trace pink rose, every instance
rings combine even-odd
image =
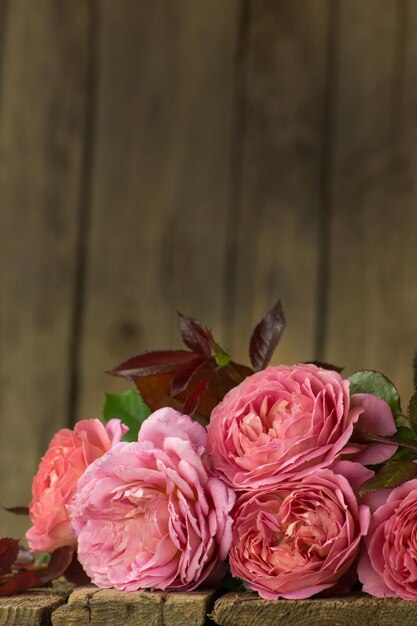
[[[335,585],[348,571],[357,556],[361,538],[367,531],[370,513],[366,505],[359,506],[351,485],[345,477],[326,469],[316,471],[315,475],[306,477],[298,482],[282,482],[273,489],[243,494],[237,500],[233,514],[234,520],[232,545],[230,553],[231,574],[247,581],[249,588],[255,590],[265,599],[300,599],[309,597]],[[358,464],[344,462],[351,466],[361,474],[363,467]],[[360,483],[368,476],[361,476]]]
[[[134,590],[146,588],[167,589],[193,589],[215,572],[220,562],[226,559],[231,542],[232,520],[229,513],[235,501],[234,493],[220,480],[210,475],[205,453],[207,431],[200,425],[169,407],[155,412],[146,420],[140,431],[138,443],[118,444],[106,456],[92,464],[79,482],[76,495],[69,509],[78,540],[78,558],[94,583],[101,587],[113,587],[123,590]]]
[[[417,479],[413,479],[390,491],[376,492],[367,496],[371,509],[377,508],[372,515],[369,529],[361,555],[358,567],[358,573],[364,591],[376,597],[397,596],[411,600],[417,600]]]
[[[352,434],[354,424],[360,420],[360,427],[382,435],[395,433],[395,426],[391,410],[385,402],[367,394],[357,394],[352,405],[349,396],[349,381],[342,378],[337,372],[323,369],[311,364],[270,367],[247,378],[238,386],[231,390],[213,411],[208,429],[208,449],[217,475],[240,491],[270,487],[281,481],[300,479],[332,464],[343,452],[347,454],[362,454],[363,462],[372,463],[381,462],[395,452],[395,447],[384,444],[346,446]]]
[[[64,429],[57,432],[51,441],[32,483],[32,499],[30,505],[30,516],[33,526],[25,533],[31,549],[42,551],[52,551],[61,546],[68,545],[76,545],[76,540],[71,527],[66,507],[73,497],[77,483],[88,465],[100,457],[116,443],[118,443],[127,429],[119,420],[110,420],[106,426],[96,419],[79,421],[72,430]]]

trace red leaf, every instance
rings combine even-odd
[[[179,328],[181,337],[185,345],[193,351],[207,358],[211,358],[212,351],[211,349],[213,340],[211,331],[206,328],[196,319],[178,312]]]
[[[281,302],[279,299],[271,310],[258,324],[253,331],[250,341],[250,347],[249,354],[251,363],[256,371],[264,369],[268,364],[276,347],[280,340],[286,326],[286,322]]]
[[[64,546],[56,549],[52,554],[51,559],[45,572],[39,576],[39,580],[40,584],[45,584],[63,575],[71,564],[74,552],[74,548],[70,546]]]
[[[16,515],[29,515],[29,507],[25,506],[7,507],[0,505],[3,510]]]
[[[0,596],[12,595],[21,592],[39,585],[39,580],[37,575],[34,571],[25,569],[19,571],[10,578],[0,585]]]
[[[204,377],[199,380],[195,388],[187,398],[184,404],[183,412],[188,415],[192,415],[196,409],[199,403],[200,398],[206,389],[213,378],[214,372],[208,374]]]
[[[83,585],[89,584],[91,581],[88,575],[87,575],[77,557],[77,553],[74,552],[71,563],[64,573],[65,578],[70,582],[78,586]]]
[[[9,573],[18,556],[19,550],[19,541],[11,538],[2,538],[0,541],[0,575],[3,575]]]
[[[107,373],[119,376],[130,378],[156,375],[174,372],[181,368],[190,361],[196,358],[197,355],[193,352],[180,350],[174,351],[155,351],[142,353],[130,358],[117,366]]]
[[[185,365],[182,369],[177,372],[172,379],[170,385],[170,395],[174,397],[181,393],[186,389],[189,384],[191,379],[196,371],[205,364],[210,361],[202,356],[199,356]]]
[[[149,407],[153,411],[166,406],[171,406],[181,411],[181,402],[170,397],[170,385],[172,378],[172,373],[167,374],[154,375],[141,377],[139,376],[132,376],[131,378],[138,389],[144,401]]]

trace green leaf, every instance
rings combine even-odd
[[[35,561],[37,565],[48,565],[51,559],[51,553],[45,552],[37,552],[36,555],[36,559]]]
[[[409,402],[408,409],[408,415],[410,420],[410,424],[414,432],[417,433],[417,391],[416,391],[411,398]]]
[[[229,365],[231,359],[229,355],[218,343],[213,340],[212,343],[213,352],[214,352],[213,356],[217,365],[223,367]]]
[[[410,441],[416,443],[417,443],[417,435],[412,429],[405,427],[402,426],[397,428],[397,431],[394,438],[400,441]]]
[[[399,447],[395,454],[388,460],[392,461],[396,461],[413,460],[417,459],[417,450],[416,450],[409,448],[403,447]]]
[[[244,586],[245,581],[237,577],[233,577],[229,570],[228,570],[226,574],[221,583],[221,587],[230,591],[238,592],[247,591],[245,584]]]
[[[139,430],[146,418],[150,415],[151,411],[141,397],[138,391],[134,390],[127,390],[122,392],[113,394],[106,392],[105,401],[103,408],[103,420],[107,423],[110,419],[117,418],[121,420],[129,429],[129,430],[123,438],[126,441],[137,441]]]
[[[414,478],[417,474],[417,464],[409,460],[390,460],[370,479],[363,484],[359,490],[359,494],[361,495],[381,489],[392,488],[398,486],[407,481]]]
[[[403,427],[409,429],[411,429],[411,425],[410,420],[405,416],[401,415],[395,419],[395,424],[397,428],[397,429]]]
[[[385,401],[390,407],[395,415],[401,414],[401,407],[399,394],[393,383],[381,373],[371,370],[363,370],[355,373],[349,377],[350,383],[350,394],[352,395],[358,393],[369,393]]]

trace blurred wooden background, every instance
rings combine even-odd
[[[407,395],[411,390],[411,360],[417,341],[417,4],[411,0],[52,0],[0,0],[0,501],[6,505],[24,504],[29,500],[31,478],[53,432],[79,418],[99,416],[104,391],[124,386],[102,372],[138,350],[178,346],[176,308],[202,318],[237,359],[246,359],[249,330],[281,295],[290,323],[274,362],[293,362],[316,357],[347,366],[347,371],[366,367],[384,370]],[[27,523],[0,513],[0,533],[20,534]]]

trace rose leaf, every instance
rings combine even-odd
[[[414,478],[417,474],[417,464],[409,460],[390,460],[370,479],[364,483],[359,490],[359,494],[362,495],[366,493],[373,492],[379,489],[394,488],[409,480]]]
[[[399,394],[393,383],[385,376],[379,372],[371,370],[363,370],[354,373],[349,377],[350,385],[350,394],[365,393],[371,394],[385,401],[390,407],[394,415],[401,414],[401,406]]]
[[[411,427],[416,434],[417,432],[417,391],[416,391],[411,398],[408,405],[408,414],[410,422]]]
[[[189,349],[198,354],[207,358],[210,358],[212,354],[212,336],[211,331],[203,326],[199,321],[192,317],[178,312],[179,330],[183,342]]]
[[[266,367],[270,361],[274,351],[279,342],[286,327],[286,322],[281,300],[278,300],[271,310],[257,325],[254,330],[250,339],[249,353],[251,364],[256,371],[260,371]]]
[[[146,418],[150,415],[151,411],[145,403],[137,390],[133,389],[124,391],[119,393],[106,393],[103,409],[103,419],[106,424],[112,418],[120,419],[130,430],[124,435],[123,440],[128,441],[137,441],[139,430]]]
[[[182,350],[172,350],[164,351],[155,351],[142,353],[130,358],[109,371],[110,374],[131,379],[135,377],[141,377],[153,375],[158,375],[175,372],[182,368],[188,362],[196,358],[197,354],[193,352]]]

